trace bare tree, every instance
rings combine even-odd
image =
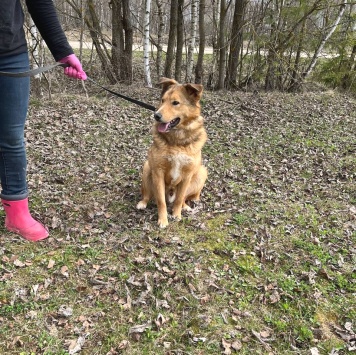
[[[220,16],[220,1],[222,0],[212,0],[212,7],[213,13],[212,11],[213,22],[211,40],[213,48],[213,54],[212,63],[210,71],[208,78],[207,85],[208,88],[213,89],[215,86],[215,77],[216,67],[218,62],[219,52],[219,38]]]
[[[336,29],[345,11],[346,5],[346,3],[342,3],[340,6],[339,11],[335,20],[335,21],[328,32],[324,35],[319,45],[316,49],[312,59],[307,69],[303,75],[303,78],[305,78],[310,75],[310,74],[313,70],[316,64],[320,54],[324,47],[326,43]]]
[[[187,82],[193,82],[192,73],[194,62],[194,56],[193,58],[196,39],[197,31],[198,12],[197,10],[198,0],[191,0],[191,15],[190,28],[188,44],[187,57],[186,83]]]
[[[237,88],[237,70],[241,60],[243,47],[243,36],[244,16],[247,3],[247,0],[236,0],[233,21],[231,34],[230,49],[226,77],[226,86],[228,89]]]
[[[152,87],[151,77],[150,70],[149,46],[150,28],[150,22],[151,4],[151,0],[145,0],[145,6],[144,27],[144,67],[145,73],[146,83],[148,87]]]
[[[157,43],[157,47],[156,66],[157,76],[160,77],[163,75],[162,60],[163,51],[162,42],[163,33],[164,29],[163,8],[162,0],[156,0],[157,10],[158,20],[159,26],[158,24]]]
[[[174,76],[176,81],[181,82],[182,72],[183,55],[184,35],[183,10],[184,4],[184,0],[178,0],[177,25],[176,31],[177,33],[176,57],[175,64],[175,74]]]
[[[115,74],[111,66],[110,59],[111,57],[103,33],[101,29],[99,18],[96,11],[95,4],[93,0],[87,0],[87,6],[88,11],[85,17],[85,22],[89,30],[90,35],[97,54],[100,60],[103,69],[107,77],[112,83],[116,82]],[[73,5],[76,10],[78,14],[81,14],[81,9],[77,5]]]
[[[203,80],[203,65],[205,46],[206,41],[205,40],[205,26],[204,22],[205,14],[205,0],[200,0],[199,3],[199,50],[198,57],[195,69],[195,83],[200,84],[202,84]]]
[[[129,0],[112,0],[112,63],[117,79],[128,84],[132,84],[132,61],[133,39],[133,31],[131,21],[131,17],[129,5]]]
[[[232,2],[232,0],[228,2],[225,0],[220,0],[220,14],[219,35],[218,39],[219,59],[219,67],[218,78],[217,89],[224,89],[225,74],[226,62],[227,53],[226,34],[226,22],[227,12],[229,7]]]
[[[345,35],[345,40],[346,44],[351,43],[351,50],[349,56],[345,61],[345,67],[344,74],[341,81],[341,85],[343,89],[350,89],[353,85],[356,86],[356,39],[355,41],[356,35],[356,24],[353,20],[355,14],[355,10],[356,4],[350,2],[350,10],[348,18],[347,28],[346,26],[344,37]]]
[[[170,15],[170,19],[169,34],[167,50],[165,64],[164,75],[169,78],[172,76],[172,68],[174,60],[174,50],[176,45],[177,31],[178,9],[178,2],[173,0],[171,0]]]

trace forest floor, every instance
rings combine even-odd
[[[140,198],[140,176],[151,138],[152,113],[100,91],[88,83],[88,97],[81,91],[81,86],[64,87],[50,98],[32,98],[26,132],[31,209],[50,227],[50,238],[40,243],[28,243],[3,228],[4,213],[0,211],[0,326],[0,354],[104,354],[269,354],[350,354],[356,351],[356,183],[356,99],[330,90],[294,94],[253,92],[204,92],[202,107],[209,139],[202,153],[209,176],[199,204],[179,222],[171,221],[167,229],[160,230],[157,225],[157,209],[152,202],[145,211],[138,211],[135,207]],[[159,99],[159,90],[134,86],[113,88],[125,94],[155,105]]]

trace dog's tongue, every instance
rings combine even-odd
[[[158,126],[158,131],[162,133],[167,131],[169,126],[169,122],[167,123],[159,123]]]

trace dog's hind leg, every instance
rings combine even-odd
[[[152,189],[151,191],[152,180],[151,173],[148,161],[146,161],[143,168],[142,183],[141,191],[142,195],[142,200],[136,205],[137,209],[144,209],[146,208],[148,203],[152,197]]]
[[[187,196],[185,200],[198,201],[200,198],[200,194],[204,186],[205,182],[207,178],[207,170],[205,166],[200,166],[200,167],[197,173],[192,177],[191,182],[188,188],[186,195]]]

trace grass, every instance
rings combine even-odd
[[[0,227],[1,272],[0,277],[0,354],[70,354],[77,344],[81,354],[217,354],[225,351],[227,344],[240,344],[240,354],[310,354],[313,347],[321,354],[352,354],[356,315],[355,252],[355,173],[354,137],[356,117],[355,100],[345,95],[323,93],[287,94],[213,93],[205,92],[204,111],[209,139],[203,153],[209,176],[200,204],[180,222],[171,221],[167,229],[161,230],[156,226],[157,210],[152,202],[145,211],[136,211],[135,206],[140,197],[140,174],[149,144],[151,115],[141,109],[112,98],[61,94],[51,101],[32,100],[27,133],[31,206],[50,227],[51,237],[42,243],[28,243]],[[160,91],[132,88],[132,96],[144,96],[148,102],[155,103]],[[252,111],[226,104],[226,100],[233,102],[236,94]]]

